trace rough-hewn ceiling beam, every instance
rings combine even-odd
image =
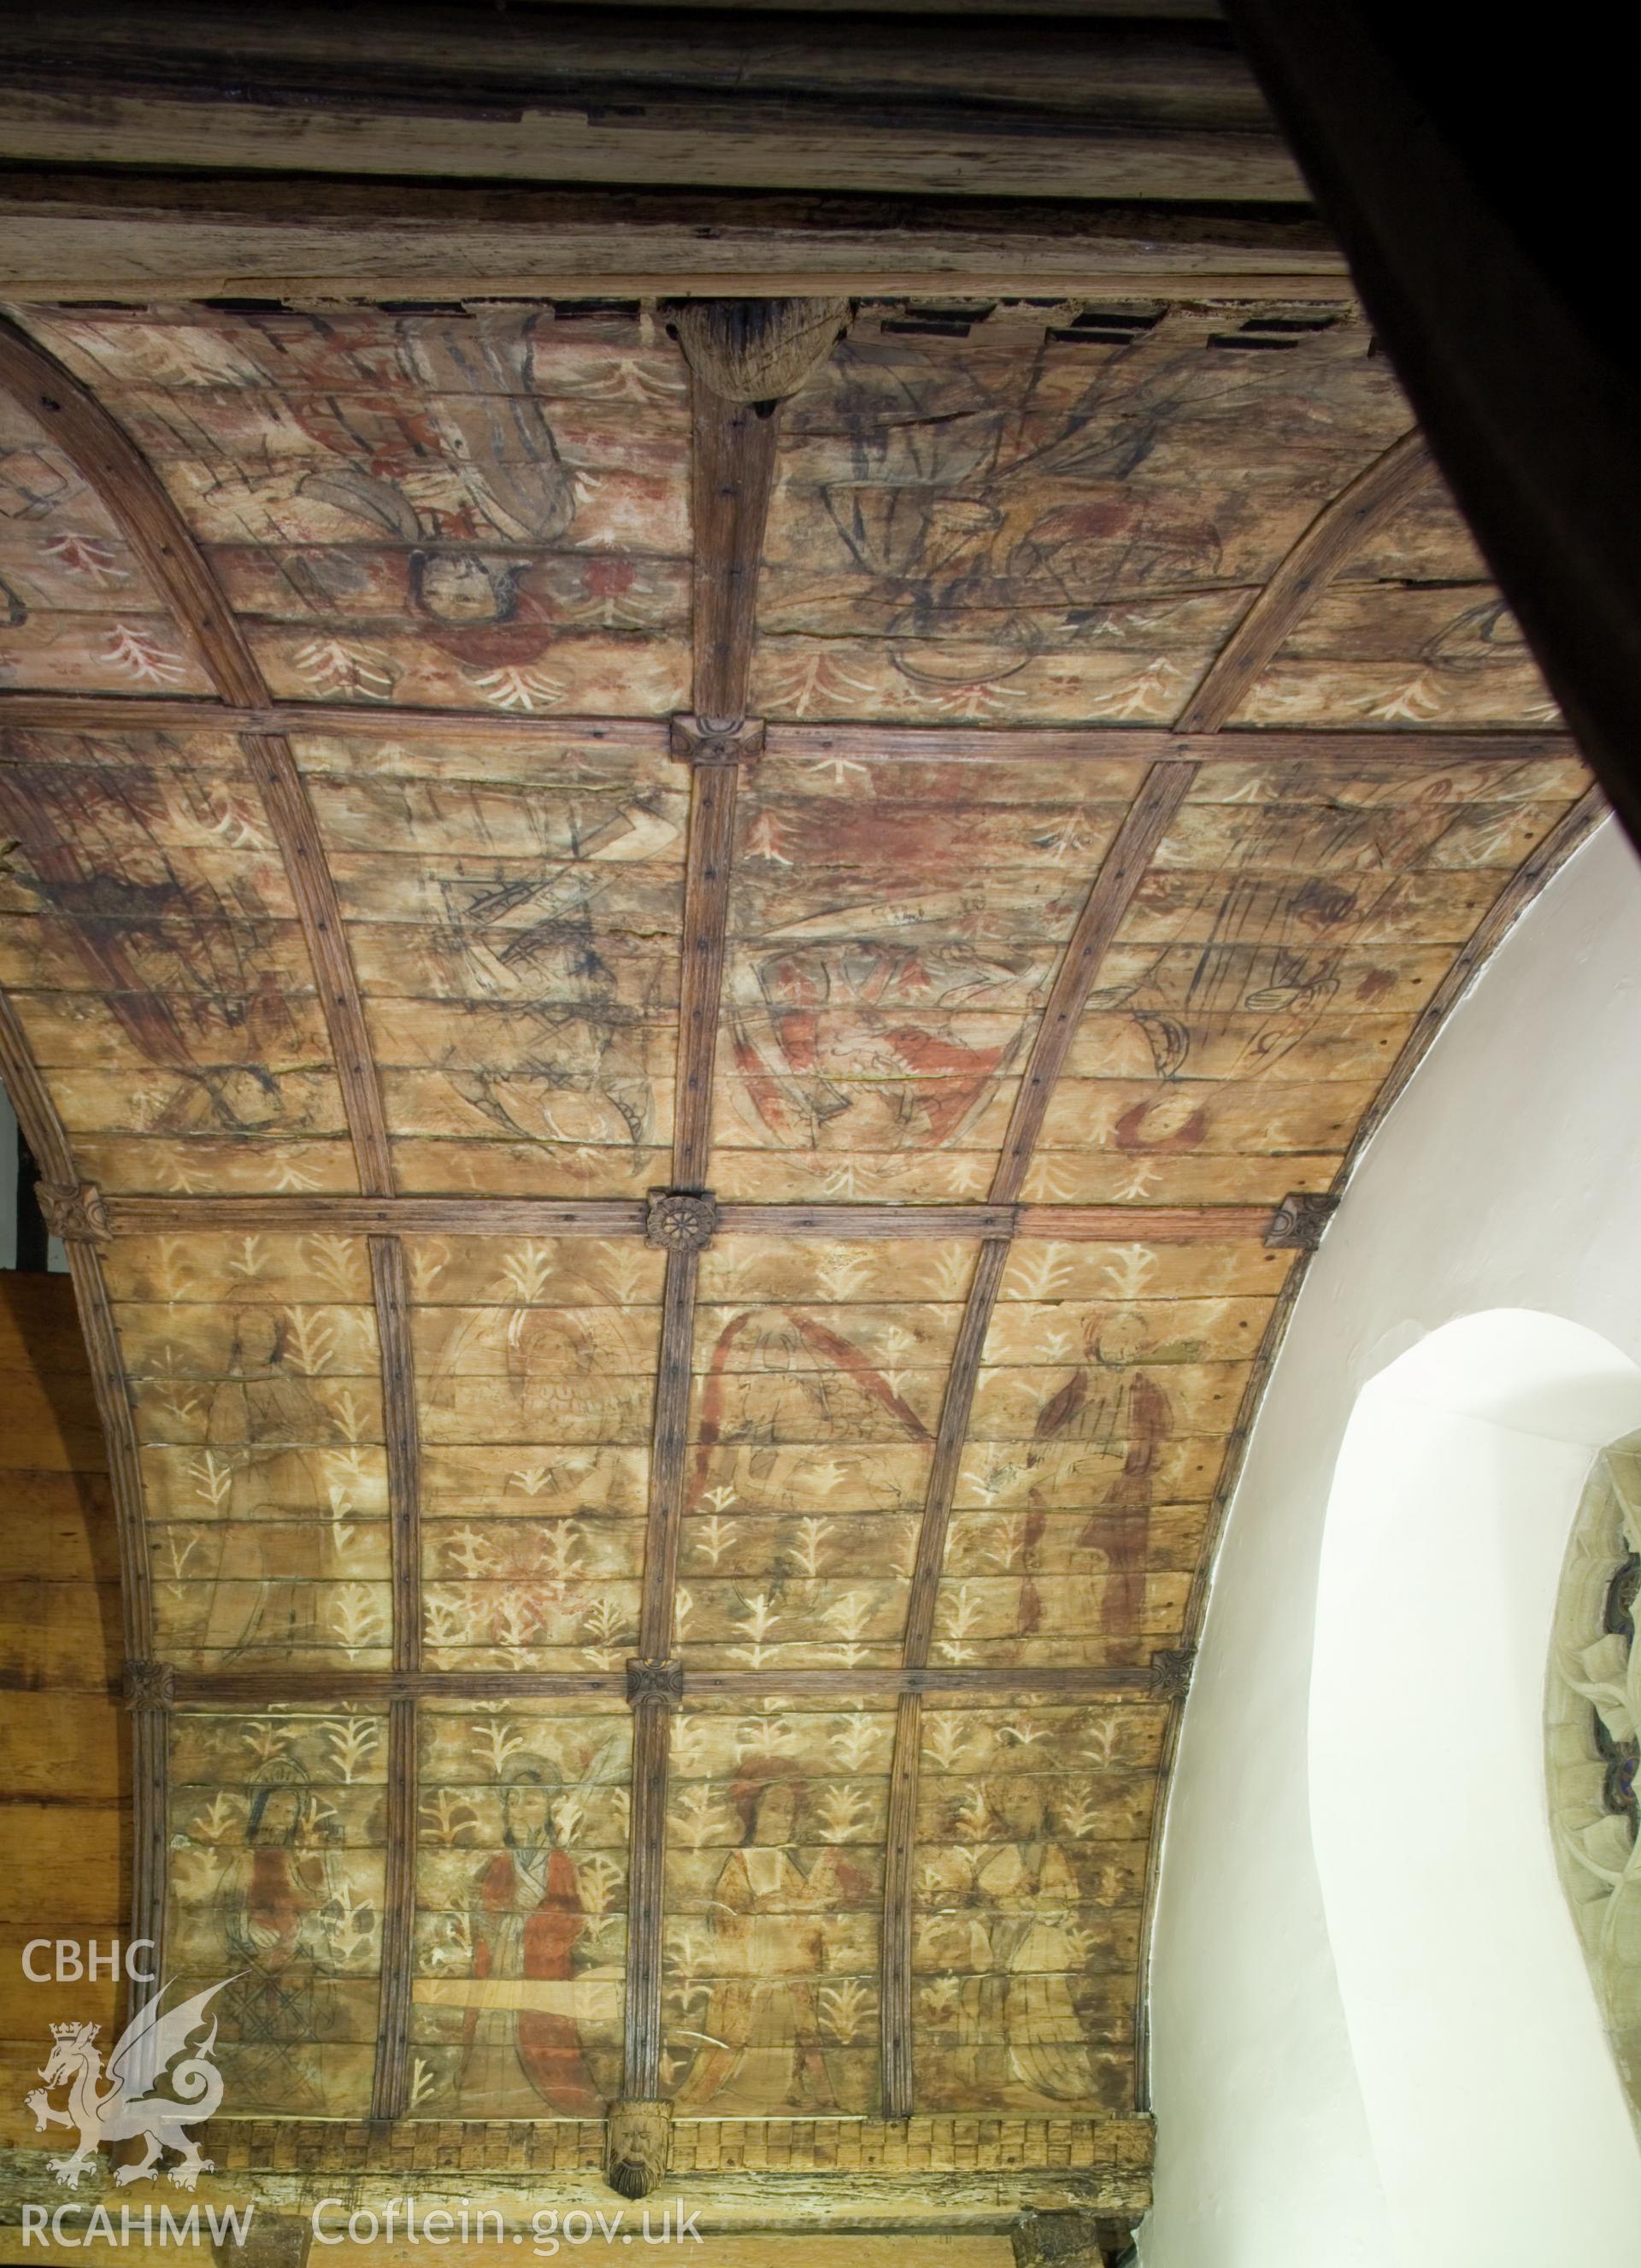
[[[25,171],[0,173],[0,295],[26,303],[89,299],[129,305],[249,295],[308,304],[323,301],[642,298],[721,293],[959,294],[1074,298],[1107,294],[1355,304],[1354,284],[1327,235],[1310,218],[989,198],[575,191],[400,183]]]
[[[16,5],[0,27],[0,129],[10,153],[25,163],[202,166],[267,173],[825,191],[841,180],[872,192],[1303,204],[1306,188],[1249,72],[1223,27],[1187,23],[935,22],[860,14],[846,41],[796,11],[749,26],[745,17],[703,10],[685,19],[563,8],[548,24],[526,13],[360,6],[336,12],[151,7],[137,26],[125,10],[94,4],[70,10]]]

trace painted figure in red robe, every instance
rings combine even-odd
[[[504,1848],[489,1859],[473,1881],[468,1901],[475,1978],[499,1987],[467,2012],[460,2092],[463,2111],[478,2116],[540,2116],[542,2107],[570,2115],[601,2117],[603,2106],[588,2069],[574,2007],[575,1952],[586,1927],[574,1861],[554,1840],[550,1786],[544,1768],[520,1764],[514,1771],[503,1796]]]

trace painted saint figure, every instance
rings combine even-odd
[[[232,1857],[217,1888],[215,1904],[228,1959],[235,1971],[217,2004],[224,2040],[238,2043],[239,2054],[224,2058],[224,2072],[233,2072],[236,2100],[249,2096],[248,2107],[283,2110],[327,2109],[320,2058],[304,2051],[335,2031],[335,2002],[329,1981],[329,1940],[323,1916],[335,1889],[325,1853],[314,1847],[314,1803],[300,1766],[285,1758],[267,1764],[251,1793],[243,1847]]]
[[[748,1821],[746,1842],[730,1855],[717,1880],[710,1923],[714,1984],[702,2029],[706,2036],[677,2092],[680,2104],[710,2104],[718,2116],[765,2113],[785,2107],[834,2109],[837,2102],[817,2029],[815,1984],[824,1965],[824,1935],[818,1916],[839,1902],[830,1852],[806,1875],[792,1853],[798,1791],[785,1780],[739,1790]]]
[[[986,1791],[990,1808],[1012,1839],[982,1857],[973,1876],[975,1898],[1003,1918],[992,1929],[992,1950],[1006,1974],[981,1980],[991,2005],[981,2046],[982,2083],[988,2095],[1013,2107],[1032,2108],[1093,2099],[1096,2087],[1086,2036],[1072,1998],[1071,1979],[1084,1967],[1071,1939],[1079,1893],[1075,1872],[1062,1845],[1045,1836],[1045,1797],[1040,1782],[1027,1775],[992,1781]]]
[[[554,1838],[549,1775],[538,1761],[516,1764],[503,1794],[503,1849],[489,1859],[473,1882],[469,1901],[474,1977],[500,1987],[466,2011],[460,2091],[463,2111],[473,2116],[540,2116],[543,2107],[572,2116],[601,2117],[604,2104],[591,2076],[574,2007],[576,1955],[586,1926],[573,1859]]]

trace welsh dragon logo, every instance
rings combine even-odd
[[[222,2076],[211,2059],[217,2033],[214,2018],[205,2038],[188,2051],[194,2035],[204,2026],[206,2007],[224,1985],[218,1982],[168,2011],[162,2011],[163,1991],[130,2021],[112,2051],[105,2075],[96,2023],[54,2023],[52,2052],[40,2074],[45,2084],[25,2098],[40,2132],[50,2126],[77,2128],[80,2140],[71,2154],[48,2161],[58,2183],[74,2189],[102,2145],[141,2138],[146,2153],[138,2161],[116,2169],[114,2178],[121,2186],[157,2172],[164,2151],[174,2151],[180,2161],[168,2169],[171,2183],[188,2191],[213,2166],[185,2129],[209,2118],[219,2106],[224,2092]],[[67,2109],[55,2108],[48,2099],[55,2087],[68,2087]],[[151,2091],[167,2076],[178,2099]]]

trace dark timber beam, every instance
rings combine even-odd
[[[149,1939],[159,1950],[163,1975],[166,1886],[168,1743],[156,1687],[131,1675],[131,1667],[151,1660],[154,1645],[152,1588],[141,1462],[101,1255],[108,1231],[97,1187],[81,1178],[66,1130],[9,994],[0,987],[0,1075],[27,1145],[41,1173],[40,1195],[48,1226],[63,1237],[108,1461],[120,1571],[121,1624],[133,1717],[131,1939]],[[133,1987],[132,2009],[143,2006],[152,1992],[140,1982]]]
[[[1635,23],[1623,11],[1575,14],[1532,40],[1460,44],[1431,38],[1429,13],[1350,0],[1318,8],[1287,0],[1231,0],[1229,14],[1321,204],[1340,234],[1370,312],[1443,471],[1583,748],[1633,839],[1641,842],[1641,584],[1634,533],[1641,512],[1641,397],[1625,296],[1615,275],[1608,217],[1631,204]]]
[[[1222,26],[1174,21],[1149,25],[857,18],[845,39],[794,12],[752,23],[739,11],[699,10],[688,19],[563,6],[545,19],[535,11],[357,5],[342,11],[151,5],[142,15],[92,0],[66,10],[16,0],[0,26],[0,136],[17,162],[211,168],[217,171],[827,192],[841,181],[876,193],[1157,199],[1159,202],[1303,203],[1304,185],[1247,70]]]
[[[1354,306],[1356,291],[1328,235],[1301,210],[1277,208],[1266,214],[990,197],[563,190],[371,181],[33,170],[0,173],[0,293],[18,303],[102,302],[129,306],[250,294],[307,306],[327,302],[640,299],[720,293],[1035,297],[1060,302],[1107,295]]]

